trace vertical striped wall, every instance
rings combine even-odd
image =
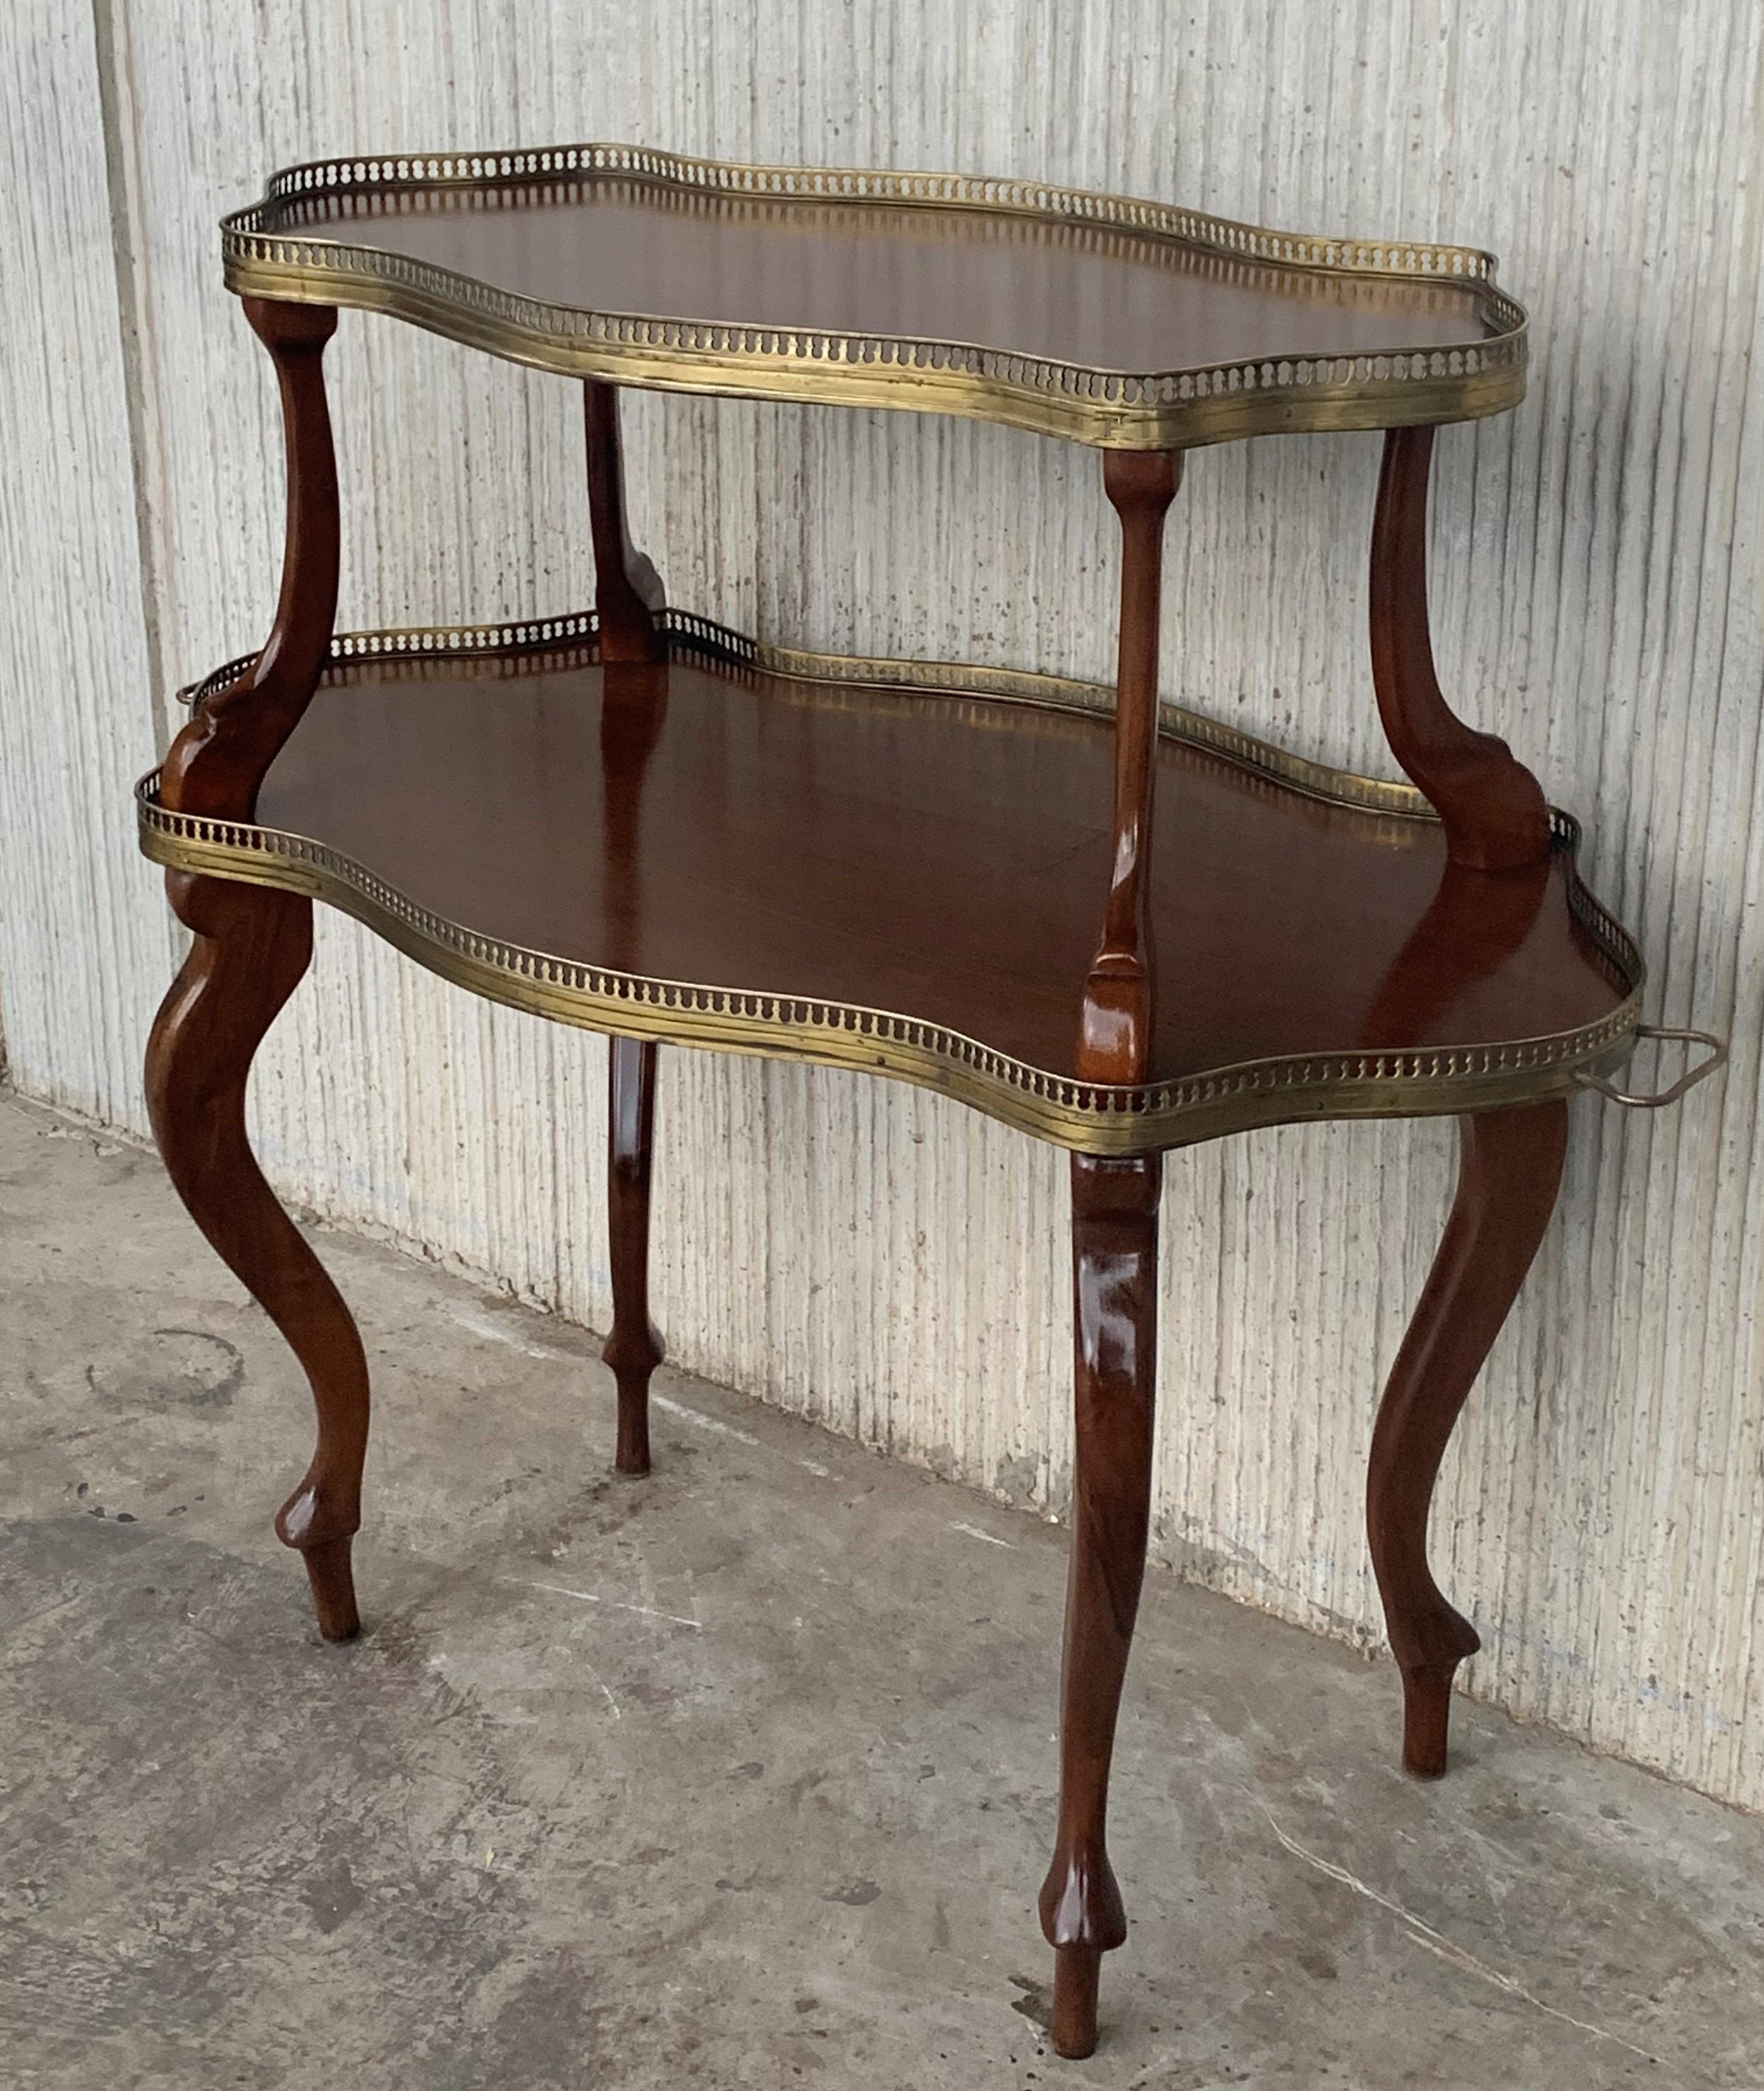
[[[953,167],[1124,189],[1281,226],[1488,244],[1535,317],[1533,391],[1517,415],[1443,438],[1435,507],[1436,635],[1443,679],[1473,721],[1498,728],[1589,826],[1590,876],[1650,950],[1651,1016],[1732,1031],[1728,1073],[1657,1119],[1576,1105],[1563,1209],[1447,1460],[1434,1527],[1442,1579],[1482,1628],[1473,1690],[1719,1796],[1764,1806],[1760,1079],[1764,681],[1763,10],[1735,0],[1529,0],[1496,8],[1292,0],[1013,0],[960,10],[915,0],[675,0],[569,9],[533,0],[14,0],[0,28],[4,704],[0,795],[0,1009],[13,1079],[29,1093],[138,1128],[140,1047],[175,947],[153,877],[132,856],[127,785],[166,735],[169,690],[263,633],[278,571],[281,475],[269,366],[220,286],[213,221],[291,158],[615,136],[737,158]],[[936,1098],[851,1076],[670,1053],[661,1089],[658,1308],[678,1361],[1019,1502],[1058,1511],[1068,1473],[1064,1171],[1056,1156]],[[1357,1507],[1375,1391],[1419,1287],[1450,1191],[1447,1126],[1284,1129],[1184,1153],[1170,1167],[1157,1551],[1184,1575],[1318,1630],[1370,1645],[1379,1632]],[[634,524],[679,601],[776,641],[1109,672],[1115,554],[1093,457],[1016,433],[925,418],[646,398],[628,410]],[[260,1063],[256,1119],[266,1165],[291,1196],[593,1323],[606,1316],[601,1043],[473,1002],[330,918],[314,972]],[[582,605],[591,592],[576,388],[349,314],[330,356],[346,500],[345,622],[492,619]],[[1173,520],[1163,677],[1168,693],[1340,763],[1385,769],[1363,653],[1374,438],[1270,439],[1197,455]]]

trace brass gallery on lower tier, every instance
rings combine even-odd
[[[1421,1776],[1445,1769],[1450,1697],[1457,1665],[1479,1645],[1434,1583],[1425,1556],[1427,1513],[1455,1419],[1528,1269],[1558,1193],[1568,1097],[1591,1086],[1623,1102],[1668,1102],[1719,1061],[1720,1046],[1660,1097],[1631,1098],[1607,1080],[1643,1031],[1642,960],[1632,941],[1581,882],[1576,830],[1501,740],[1466,726],[1447,706],[1427,631],[1425,519],[1433,425],[1511,407],[1523,394],[1525,317],[1475,250],[1274,233],[1171,206],[1022,183],[943,175],[745,167],[608,144],[330,162],[282,171],[222,227],[228,283],[274,361],[288,465],[288,526],[281,598],[261,652],[226,664],[188,692],[191,714],[139,796],[143,847],[166,869],[171,905],[194,933],[156,1024],[146,1072],[155,1135],[179,1192],[296,1352],[313,1386],[318,1444],[276,1522],[304,1556],[322,1632],[360,1631],[351,1543],[359,1525],[368,1373],[360,1339],[342,1297],[265,1183],[245,1132],[244,1093],[253,1056],[308,967],[314,898],[349,912],[420,963],[477,994],[611,1035],[608,1166],[615,1322],[604,1351],[619,1389],[616,1467],[648,1469],[648,1382],[662,1353],[648,1313],[648,1219],[658,1042],[804,1060],[917,1082],[1071,1151],[1075,1301],[1075,1490],[1062,1701],[1059,1817],[1040,1900],[1055,1960],[1054,2041],[1060,2054],[1090,2052],[1102,1955],[1127,1938],[1104,1823],[1114,1734],[1145,1561],[1153,1442],[1160,1187],[1164,1151],[1256,1126],[1307,1119],[1450,1114],[1458,1118],[1462,1166],[1439,1254],[1386,1387],[1369,1455],[1368,1537],[1404,1689],[1404,1758]],[[973,415],[1093,445],[1122,533],[1118,674],[1113,688],[940,663],[854,661],[765,646],[669,606],[654,568],[631,546],[619,433],[618,386]],[[583,382],[593,609],[497,627],[337,634],[338,482],[321,360],[340,306],[387,314]],[[1283,752],[1158,696],[1158,599],[1165,523],[1188,450],[1257,432],[1387,430],[1370,562],[1370,689],[1405,784],[1358,778]]]
[[[170,812],[150,778],[141,787],[143,846],[162,862],[309,893],[347,910],[433,969],[477,992],[558,1020],[665,1041],[880,1070],[925,1084],[1072,1149],[1131,1153],[1295,1117],[1450,1110],[1472,1089],[1552,1094],[1626,1048],[1641,969],[1634,947],[1576,877],[1575,824],[1557,815],[1551,855],[1507,885],[1498,916],[1472,906],[1467,926],[1483,940],[1473,977],[1428,977],[1430,944],[1475,883],[1451,864],[1430,808],[1415,788],[1328,770],[1171,706],[1161,718],[1152,909],[1157,950],[1174,978],[1217,977],[1204,1007],[1166,1004],[1153,1084],[1109,1089],[1076,1076],[1075,1008],[1105,877],[1112,692],[1098,685],[931,664],[850,661],[762,649],[702,619],[664,612],[665,664],[603,664],[593,614],[475,630],[342,635],[300,728],[267,778],[249,826]],[[792,808],[791,850],[773,847],[765,809]],[[360,792],[362,777],[399,778],[400,801]],[[636,711],[641,735],[606,735],[603,722]],[[1253,883],[1236,873],[1240,852],[1264,869]],[[777,979],[796,993],[743,987]]]

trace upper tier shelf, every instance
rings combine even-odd
[[[545,149],[319,162],[278,172],[261,202],[222,222],[227,284],[242,295],[385,309],[453,338],[546,369],[645,387],[959,413],[1110,447],[1181,448],[1262,433],[1381,427],[1470,419],[1512,407],[1525,390],[1525,314],[1495,286],[1490,255],[1440,244],[1339,240],[1270,231],[1153,203],[1026,183],[944,175],[747,167],[621,145],[589,144]]]
[[[1152,920],[1162,979],[1149,1084],[1106,1089],[1075,1075],[1079,1013],[1108,883],[1112,692],[1091,685],[992,670],[787,653],[670,611],[666,665],[602,667],[590,616],[474,631],[342,636],[317,694],[264,781],[254,823],[175,813],[143,787],[143,847],[167,865],[311,893],[352,912],[426,965],[477,992],[557,1019],[625,1034],[883,1071],[943,1091],[1041,1137],[1092,1153],[1140,1152],[1294,1118],[1444,1113],[1541,1100],[1623,1058],[1637,1020],[1640,959],[1575,875],[1573,825],[1559,815],[1550,860],[1516,872],[1479,873],[1448,865],[1442,830],[1413,789],[1326,770],[1169,706],[1159,746]]]

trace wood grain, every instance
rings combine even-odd
[[[263,823],[328,845],[419,908],[506,944],[666,981],[842,1002],[926,1020],[1042,1070],[1103,1082],[1185,1078],[1279,1056],[1521,1042],[1599,1023],[1626,994],[1570,903],[1570,860],[1496,877],[1449,864],[1439,826],[1311,799],[1204,749],[1153,736],[1149,705],[1130,723],[980,698],[792,679],[682,657],[665,666],[586,662],[563,653],[349,663],[319,692],[260,791]],[[1164,988],[1150,1011],[1145,961],[1154,946]],[[1111,1058],[1115,1024],[1133,1050]]]

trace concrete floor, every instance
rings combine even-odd
[[[636,1484],[610,1478],[611,1387],[589,1337],[370,1244],[328,1235],[323,1250],[362,1321],[379,1400],[358,1572],[367,1636],[352,1649],[317,1641],[300,1567],[271,1537],[269,1517],[308,1452],[307,1397],[279,1339],[201,1243],[149,1155],[0,1100],[0,1438],[6,1477],[0,1747],[0,2079],[13,2091],[211,2091],[356,2083],[424,2091],[576,2091],[583,2086],[1129,2087],[1758,2087],[1764,2077],[1764,1825],[1460,1701],[1453,1775],[1423,1787],[1395,1770],[1398,1693],[1391,1671],[1154,1573],[1148,1587],[1115,1770],[1113,1842],[1133,1930],[1105,1968],[1103,2046],[1081,2065],[1052,2059],[1044,2037],[1050,1967],[1033,1912],[1051,1832],[1063,1534],[704,1384],[662,1373],[654,1475]]]

